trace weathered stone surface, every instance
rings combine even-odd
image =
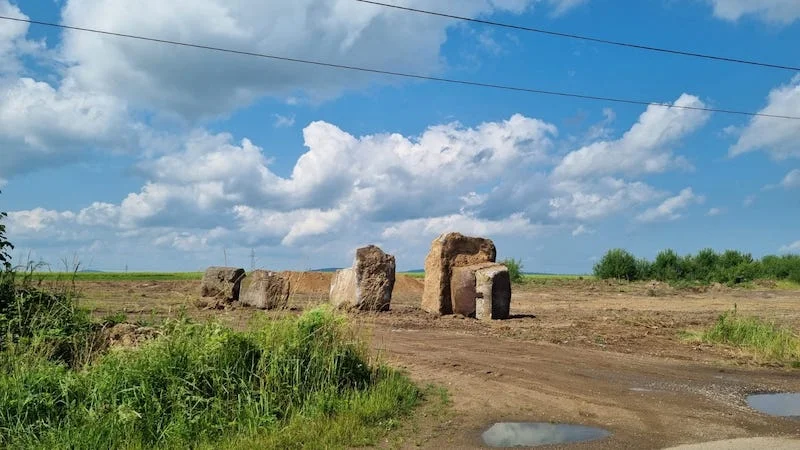
[[[509,318],[510,313],[511,291],[511,285],[509,272],[506,266],[499,264],[496,264],[481,268],[475,271],[476,290],[477,297],[476,304],[476,318],[480,320],[504,320]]]
[[[445,233],[434,240],[425,261],[425,280],[421,308],[428,312],[441,315],[453,313],[453,307],[450,284],[453,268],[488,262],[494,262],[496,258],[496,248],[491,240],[482,238],[465,236],[459,233]]]
[[[389,310],[395,281],[396,264],[394,256],[385,253],[377,246],[372,245],[357,249],[353,268],[356,276],[356,300],[353,306],[361,310],[378,311]]]
[[[356,278],[355,271],[351,268],[345,268],[337,271],[333,277],[330,289],[330,302],[336,307],[350,307],[355,304],[357,288],[356,287]]]
[[[263,309],[276,309],[287,307],[290,291],[289,280],[278,273],[261,270],[255,270],[247,277],[250,282],[240,300],[241,304]]]
[[[225,267],[209,267],[205,273],[201,283],[201,297],[213,297],[228,302],[232,302],[239,299],[239,295],[241,283],[245,276],[245,272],[243,268]]]
[[[379,248],[374,245],[357,249],[355,259],[352,268],[337,271],[331,283],[330,299],[332,304],[338,307],[371,311],[384,311],[389,309],[395,281],[395,272],[396,268],[394,256],[386,254]]]
[[[459,267],[453,267],[450,285],[451,290],[452,314],[459,314],[468,317],[475,317],[476,311],[476,300],[477,296],[476,285],[476,271],[485,268],[494,266],[496,264],[491,262]]]

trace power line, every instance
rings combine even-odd
[[[630,48],[706,59],[720,61],[792,71],[800,71],[800,67],[768,63],[764,62],[687,51],[664,48],[588,36],[517,25],[467,17],[386,3],[370,0],[355,0],[355,1],[368,4],[428,15],[460,20],[487,25],[516,30],[574,39]]]
[[[166,44],[269,59],[347,70],[415,79],[517,92],[522,92],[554,96],[618,103],[640,105],[703,111],[757,117],[764,117],[795,120],[800,120],[800,116],[779,115],[744,111],[691,106],[600,96],[530,88],[508,85],[430,76],[355,66],[266,54],[170,40],[101,30],[60,24],[35,20],[10,17],[0,15],[0,19],[71,30]]]

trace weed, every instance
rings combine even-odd
[[[734,346],[747,351],[763,361],[778,362],[793,365],[800,360],[800,338],[790,329],[777,326],[773,323],[767,322],[755,317],[741,317],[735,310],[721,315],[713,326],[701,335],[702,340],[711,343],[716,343]]]

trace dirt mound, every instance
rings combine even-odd
[[[329,292],[333,273],[329,272],[305,272],[285,271],[280,273],[284,278],[289,280],[289,285],[290,293],[307,294],[328,294]]]
[[[289,279],[290,289],[291,293],[296,294],[329,294],[333,273],[331,272],[302,272],[286,271],[281,274]],[[421,295],[424,285],[422,279],[418,279],[404,275],[397,274],[393,292],[396,294],[417,294]]]
[[[411,277],[406,275],[397,275],[396,278],[394,288],[394,293],[422,295],[424,287],[424,283],[423,279]]]
[[[150,327],[143,327],[128,323],[119,323],[110,328],[105,331],[105,336],[108,342],[109,346],[113,346],[134,347],[147,340],[153,339],[161,333],[157,330]]]

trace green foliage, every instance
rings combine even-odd
[[[1,222],[7,217],[7,213],[3,211],[0,211],[0,264],[3,270],[7,271],[11,271],[11,257],[9,251],[14,249],[14,247],[8,240],[6,236],[6,225]]]
[[[381,366],[370,366],[366,347],[358,340],[342,318],[327,309],[317,309],[295,318],[267,322],[252,332],[237,332],[216,323],[194,324],[186,320],[167,322],[161,336],[136,348],[114,348],[77,370],[23,346],[11,343],[0,355],[0,447],[109,448],[171,448],[233,446],[266,448],[339,447],[374,444],[380,432],[395,425],[398,417],[409,412],[420,399],[420,392],[407,378]]]
[[[730,285],[748,283],[759,279],[788,280],[800,284],[800,255],[766,256],[761,260],[754,259],[751,254],[728,250],[720,254],[711,249],[703,249],[695,255],[680,256],[671,249],[660,251],[652,263],[644,259],[635,260],[631,254],[621,249],[614,249],[608,251],[594,269],[597,278],[612,278],[634,280],[656,279],[674,284],[687,285],[716,282]]]
[[[512,283],[519,283],[523,281],[523,267],[522,260],[517,260],[513,258],[509,258],[502,261],[499,263],[504,265],[508,268],[509,274],[510,279]]]
[[[594,267],[594,275],[599,278],[604,279],[617,279],[634,280],[638,279],[639,271],[643,269],[641,262],[637,263],[636,258],[628,252],[622,249],[613,249],[608,251],[598,263]]]
[[[761,360],[772,362],[779,362],[787,364],[794,364],[800,360],[800,340],[790,329],[781,327],[754,317],[742,317],[734,311],[722,314],[712,328],[703,333],[702,338],[706,342],[730,345],[743,349],[752,353]]]
[[[684,274],[684,262],[671,248],[658,253],[652,265],[652,273],[657,280],[664,281],[672,281],[682,279]]]

